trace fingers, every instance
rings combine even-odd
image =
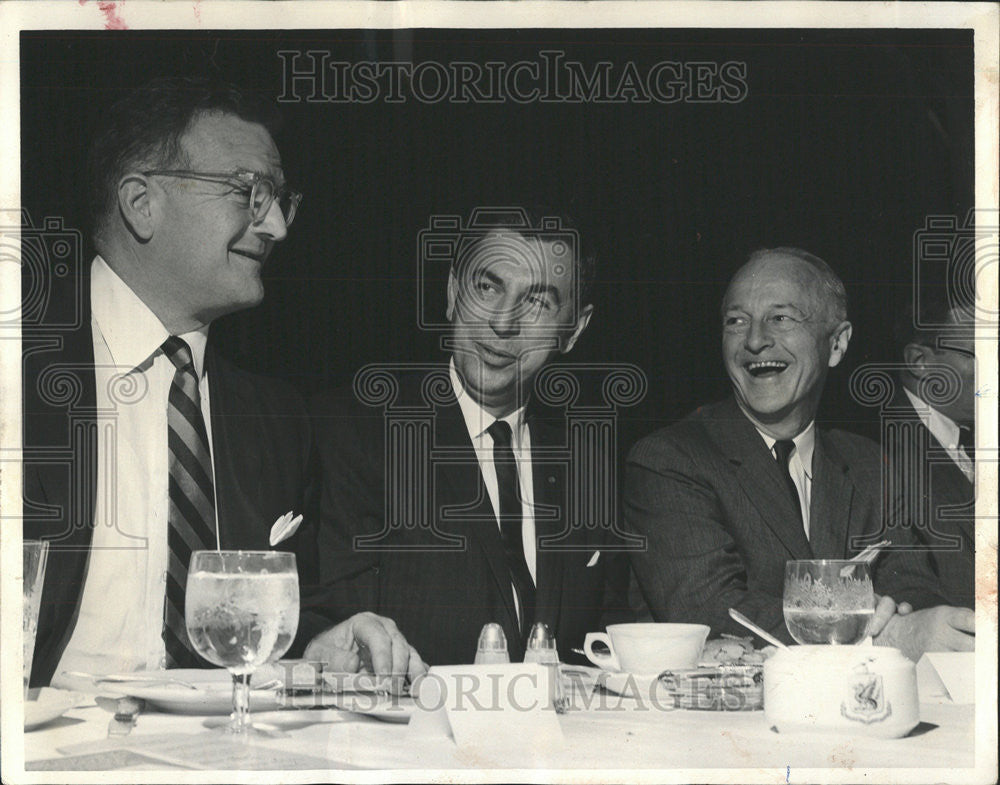
[[[427,666],[423,661],[416,649],[409,645],[409,652],[407,670],[407,674],[411,682],[421,675],[425,674],[428,670]]]
[[[868,630],[868,634],[873,637],[879,635],[887,624],[895,614],[897,607],[895,601],[890,597],[884,596],[879,598],[875,611]]]
[[[398,676],[405,676],[408,671],[411,647],[394,622],[390,619],[366,612],[356,619],[353,631],[356,642],[367,648],[371,669],[377,677]]]
[[[945,643],[948,651],[975,651],[975,637],[976,636],[952,630],[946,638]]]
[[[975,614],[971,609],[965,608],[957,608],[953,607],[948,609],[946,617],[946,621],[949,626],[957,630],[967,633],[974,634],[975,630]]]
[[[426,666],[416,651],[408,642],[393,620],[367,612],[355,615],[318,636],[307,646],[305,654],[306,658],[323,660],[335,671],[355,673],[364,668],[380,678],[395,676],[401,680],[408,675],[412,678],[426,671]]]
[[[345,645],[344,641],[350,638],[345,635],[346,627],[350,622],[344,622],[314,638],[306,648],[303,655],[305,659],[321,661],[325,663],[327,669],[333,672],[344,672],[353,673],[359,670],[361,662],[357,652],[349,644]]]
[[[911,604],[905,601],[898,604],[896,611],[900,615],[908,615],[914,611]]]

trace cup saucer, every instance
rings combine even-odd
[[[640,674],[621,671],[603,670],[598,674],[596,684],[610,692],[623,697],[638,698],[649,698],[658,688],[659,673],[652,673]]]

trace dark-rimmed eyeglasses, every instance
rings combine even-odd
[[[276,200],[287,228],[294,219],[298,206],[302,199],[302,194],[283,186],[278,187],[270,177],[254,172],[245,171],[225,173],[217,172],[200,172],[188,170],[150,170],[141,173],[145,176],[163,176],[199,180],[229,185],[245,199],[254,224],[258,224],[265,220],[272,204]]]

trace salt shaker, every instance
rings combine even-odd
[[[541,622],[536,622],[529,633],[524,660],[525,663],[536,663],[546,666],[549,671],[550,683],[550,694],[553,706],[557,713],[565,713],[570,705],[563,689],[559,667],[560,665],[556,640],[548,626]]]
[[[476,665],[487,664],[505,664],[510,662],[505,635],[501,626],[497,623],[489,623],[483,626],[478,640],[477,651],[474,662]]]

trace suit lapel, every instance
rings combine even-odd
[[[974,505],[974,485],[954,461],[951,459],[930,465],[925,451],[920,457],[930,474],[927,480],[930,484],[928,491],[932,505]],[[947,454],[946,450],[921,420],[908,397],[901,393],[895,399],[899,406],[905,407],[922,435],[918,442],[927,445],[926,449],[935,451],[943,455]],[[966,516],[957,511],[948,516],[949,523],[953,525],[958,534],[966,541],[964,545],[970,554],[975,552],[974,507],[969,507]],[[932,519],[936,520],[939,516],[931,508]]]
[[[745,494],[764,521],[785,546],[794,559],[813,559],[812,550],[794,508],[778,466],[760,434],[739,408],[734,399],[730,399],[720,407],[716,416],[706,422],[706,426],[715,441],[734,466],[737,480]]]
[[[253,412],[253,403],[249,397],[248,392],[228,370],[225,363],[209,344],[206,350],[206,370],[210,387],[210,395],[214,482],[221,544],[223,548],[247,547],[248,529],[251,523],[262,515],[260,494],[261,482],[261,450],[265,442],[257,432],[257,417],[240,416]]]
[[[847,556],[848,541],[854,488],[851,482],[848,467],[832,447],[819,429],[817,429],[813,459],[812,495],[810,509],[810,541],[816,558],[840,559]]]
[[[467,536],[469,549],[479,549],[487,561],[498,595],[502,600],[506,618],[502,622],[508,637],[519,630],[510,575],[496,518],[458,401],[454,401],[437,409],[435,425],[435,448],[454,450],[456,459],[439,463],[433,474],[441,482],[433,481],[430,487],[441,490],[433,500],[435,515],[440,519],[447,515],[442,528],[450,532]],[[514,641],[509,640],[510,652],[514,654]],[[450,524],[452,520],[461,522],[460,528]]]
[[[98,452],[93,340],[91,321],[89,265],[85,265],[64,283],[55,282],[43,322],[68,326],[41,337],[26,328],[22,339],[24,383],[24,464],[26,492],[23,529],[24,537],[50,540],[50,549],[44,582],[31,682],[48,684],[74,628],[92,540],[97,489]],[[64,389],[79,389],[79,396],[69,404],[52,402],[53,391],[62,384]],[[44,461],[39,451],[62,452],[67,444],[71,453],[57,461]],[[30,509],[31,502],[50,506],[53,510]],[[66,374],[76,381],[65,386]]]
[[[560,538],[557,544],[549,543],[547,547],[542,547],[542,539],[557,537],[563,533],[566,527],[565,469],[561,473],[553,463],[537,460],[549,449],[558,444],[550,427],[538,417],[529,414],[528,420],[532,450],[532,477],[536,556],[536,620],[546,622],[553,632],[558,631],[563,601],[573,597],[572,586],[565,586],[564,553],[554,549],[566,543]],[[553,509],[557,514],[551,516]]]

